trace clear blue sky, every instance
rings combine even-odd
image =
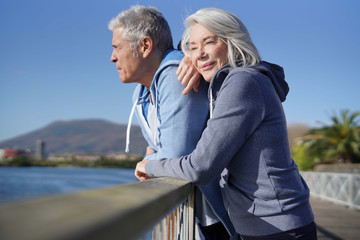
[[[107,1],[81,0],[0,0],[0,6],[0,141],[21,135],[43,127],[54,121],[92,118],[103,119],[118,123],[126,123],[131,107],[131,94],[135,84],[126,85],[120,82],[114,64],[110,62],[112,33],[107,29],[108,22],[121,11],[137,3],[147,6],[155,6],[163,13],[170,25],[175,43],[179,41],[184,30],[183,21],[188,15],[203,7],[218,7],[236,14],[246,25],[264,60],[276,63],[284,67],[290,91],[284,107],[289,123],[302,122],[314,127],[317,121],[328,122],[330,113],[346,108],[355,111],[360,110],[359,92],[360,88],[360,57],[360,1],[308,0],[297,1],[281,0],[255,0],[251,1],[233,0],[181,0],[130,1],[126,0]]]

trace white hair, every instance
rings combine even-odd
[[[200,24],[216,35],[227,44],[228,54],[228,59],[229,63],[233,68],[237,68],[237,61],[242,61],[242,66],[253,65],[259,63],[261,59],[257,49],[252,41],[250,36],[245,26],[240,19],[231,13],[215,8],[205,8],[200,10],[186,18],[185,23],[186,30],[183,35],[181,46],[183,52],[186,53],[188,49],[190,34],[192,28],[196,23]]]
[[[154,44],[154,50],[162,57],[168,49],[172,49],[173,45],[171,32],[168,24],[166,20],[160,12],[156,8],[152,7],[146,7],[139,5],[135,5],[129,9],[122,12],[115,17],[109,22],[108,27],[112,32],[116,28],[121,27],[123,30],[123,38],[129,41],[134,54],[136,54],[135,49],[139,46],[140,42],[144,37],[148,36],[153,40]]]

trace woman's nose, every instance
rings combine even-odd
[[[206,55],[206,54],[203,47],[199,47],[197,51],[196,55],[198,59],[203,59]]]

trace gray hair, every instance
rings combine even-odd
[[[113,32],[115,28],[120,27],[123,29],[123,39],[129,41],[134,55],[137,56],[137,52],[134,51],[139,45],[142,39],[147,36],[153,40],[154,44],[154,51],[162,57],[168,49],[172,49],[173,47],[172,37],[170,29],[168,23],[161,13],[157,9],[153,7],[145,7],[140,5],[136,5],[122,12],[117,16],[112,19],[108,25],[108,28]]]
[[[242,60],[242,66],[253,65],[259,63],[261,59],[257,49],[252,41],[247,29],[240,19],[231,13],[215,8],[205,8],[200,10],[186,18],[185,23],[186,29],[183,35],[181,46],[183,52],[187,53],[191,29],[194,25],[198,23],[205,27],[210,31],[216,35],[227,44],[229,64],[235,69],[237,66],[236,61]]]

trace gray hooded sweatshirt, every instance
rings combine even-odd
[[[260,236],[273,234],[302,227],[312,222],[314,218],[309,201],[309,189],[299,173],[297,166],[291,156],[288,138],[286,120],[281,101],[285,100],[289,88],[284,79],[283,68],[266,62],[262,62],[256,65],[245,67],[232,68],[227,65],[222,68],[215,74],[210,83],[209,92],[212,114],[194,151],[189,155],[178,158],[150,161],[146,166],[146,172],[151,177],[169,176],[188,180],[198,185],[207,184],[221,174],[220,186],[221,185],[224,204],[237,233],[249,236]]]

